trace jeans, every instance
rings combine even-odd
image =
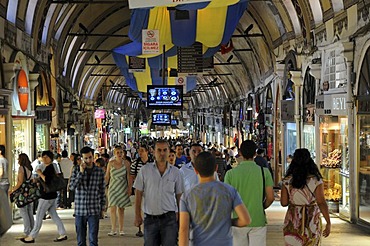
[[[33,210],[33,203],[26,205],[25,207],[19,208],[20,213],[23,220],[24,226],[24,233],[25,235],[29,235],[34,227],[35,221],[34,223]]]
[[[160,216],[151,216],[145,215],[144,224],[144,246],[172,246],[177,245],[178,229],[178,225],[176,220],[176,216],[175,212],[169,212]]]
[[[75,224],[77,236],[77,240],[78,246],[86,246],[87,223],[89,227],[89,238],[90,246],[97,246],[98,244],[98,239],[99,223],[100,215],[96,215],[82,216],[76,215],[75,218]]]
[[[56,205],[55,199],[47,200],[40,198],[38,204],[38,206],[36,216],[36,221],[34,227],[29,235],[33,238],[37,237],[42,225],[44,215],[45,215],[47,211],[51,217],[55,224],[56,223],[59,235],[65,235],[66,233],[64,226],[61,220],[56,211]]]
[[[10,185],[9,183],[5,182],[1,183],[0,184],[0,189],[4,190],[6,192],[6,196],[8,197],[8,193]]]

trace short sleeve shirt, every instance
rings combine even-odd
[[[154,215],[160,215],[168,212],[177,210],[175,195],[178,194],[182,194],[184,191],[183,183],[183,179],[180,173],[179,169],[167,163],[167,167],[162,177],[157,167],[155,162],[151,163],[148,163],[141,168],[135,180],[134,184],[134,188],[138,190],[143,191],[144,200],[143,207],[143,212],[147,214]]]
[[[213,182],[202,183],[195,186],[191,191],[187,192],[181,197],[180,206],[180,212],[185,212],[189,213],[191,226],[193,234],[193,245],[213,245],[232,246],[231,219],[231,214],[235,207],[243,203],[242,202],[241,198],[235,188],[218,181],[211,181]]]
[[[8,183],[8,162],[6,158],[1,157],[0,160],[0,168],[4,169],[3,170],[3,174],[1,178],[0,176],[0,183]]]
[[[245,205],[248,209],[250,215],[252,219],[251,224],[247,227],[264,227],[267,223],[262,201],[263,193],[263,183],[261,167],[257,165],[254,161],[242,161],[239,165],[226,173],[225,177],[224,182],[234,187],[239,193]],[[265,187],[272,187],[273,183],[271,174],[267,168],[264,168]]]

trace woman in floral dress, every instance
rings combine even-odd
[[[303,246],[319,245],[322,236],[326,237],[330,234],[331,224],[327,205],[325,200],[322,177],[317,166],[310,156],[310,152],[306,149],[297,149],[294,154],[293,158],[283,182],[281,193],[281,206],[289,206],[285,218],[283,232],[284,233],[285,245],[299,246]],[[326,221],[326,228],[322,231],[320,213],[322,213]]]

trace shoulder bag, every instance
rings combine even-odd
[[[40,189],[39,188],[38,183],[33,181],[35,180],[31,179],[32,172],[29,178],[26,177],[27,173],[25,168],[23,165],[24,172],[26,179],[22,184],[17,190],[10,194],[10,198],[11,202],[15,202],[16,205],[20,208],[25,206],[35,201],[41,197]]]
[[[49,184],[46,184],[44,180],[40,178],[39,181],[45,192],[45,193],[49,193],[59,191],[66,188],[67,184],[63,176],[55,174]]]
[[[265,214],[265,210],[264,205],[266,199],[265,186],[265,180],[264,173],[264,169],[263,167],[259,167],[261,168],[262,176],[263,184],[263,188],[262,203],[264,212]]]

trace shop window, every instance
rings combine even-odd
[[[348,118],[345,116],[320,116],[320,154],[319,152],[321,161],[319,161],[321,168],[320,170],[322,174],[324,183],[324,194],[329,206],[329,211],[333,213],[339,213],[343,216],[348,218],[350,209],[349,205],[349,154],[348,149],[349,145],[348,140]]]
[[[360,134],[359,138],[360,154],[359,181],[359,217],[364,220],[370,223],[370,214],[367,212],[370,211],[370,115],[364,116],[359,116],[360,128]]]

